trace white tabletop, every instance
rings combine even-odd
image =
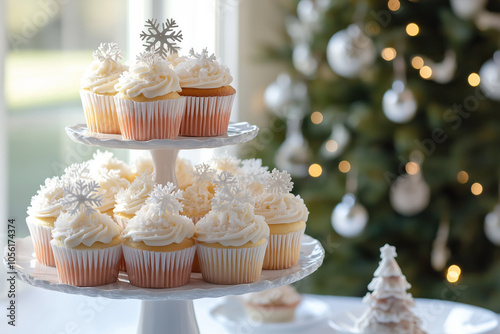
[[[17,312],[16,327],[8,326],[5,314],[8,301],[3,293],[0,299],[0,308],[2,314],[0,324],[0,333],[14,333],[91,334],[106,333],[135,334],[139,318],[140,300],[115,300],[98,297],[90,297],[68,294],[46,290],[29,286],[18,281],[16,302]],[[194,300],[195,311],[201,334],[230,334],[209,315],[209,310],[222,301],[220,298]],[[332,314],[354,307],[361,306],[361,298],[326,296],[314,296],[327,302],[330,306]],[[318,334],[325,333],[333,333],[333,330],[325,323],[311,329],[303,334],[312,333]],[[500,334],[500,329],[490,333]]]

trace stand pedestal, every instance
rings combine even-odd
[[[142,301],[140,318],[138,330],[138,334],[160,334],[164,333],[173,334],[199,334],[199,331],[194,311],[192,300],[166,300],[162,301]]]
[[[150,150],[153,159],[155,174],[155,180],[157,183],[165,185],[167,182],[171,182],[175,185],[178,186],[175,170],[176,160],[178,155],[179,149],[171,148],[167,148],[165,149],[156,149]]]

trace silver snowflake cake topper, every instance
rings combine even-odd
[[[277,193],[275,194],[284,193],[288,193],[292,190],[293,186],[293,182],[291,181],[291,177],[286,170],[281,172],[278,169],[274,168],[272,172],[268,176],[266,187],[266,190],[270,193]]]
[[[181,42],[183,38],[181,29],[177,32],[173,30],[178,27],[177,23],[172,19],[167,19],[165,23],[159,24],[155,18],[154,20],[148,19],[145,26],[148,32],[141,32],[140,37],[145,43],[143,45],[147,51],[152,51],[162,57],[166,57],[168,54],[177,53],[180,48],[177,46],[177,42]]]
[[[198,183],[201,183],[205,181],[211,181],[213,180],[215,176],[215,172],[209,165],[205,163],[201,163],[201,164],[195,166],[195,170],[193,172],[195,179]]]
[[[214,197],[212,201],[213,206],[213,210],[221,212],[224,211],[229,211],[234,208],[241,206],[247,203],[254,205],[252,197],[243,189],[236,178],[231,172],[223,171],[218,175],[214,181],[217,185],[216,192]]]
[[[169,182],[165,185],[155,185],[147,200],[146,199],[146,204],[151,205],[154,209],[160,211],[155,214],[162,214],[166,212],[173,214],[179,214],[183,207],[182,203],[179,201],[183,198],[180,190],[174,191],[176,187],[173,183]]]
[[[208,49],[206,48],[203,49],[201,53],[196,53],[192,47],[189,52],[189,55],[193,58],[199,59],[201,60],[216,61],[216,58],[214,53],[211,53],[213,54],[209,56]]]
[[[101,43],[97,50],[93,52],[93,57],[98,60],[102,62],[106,60],[110,60],[117,61],[123,57],[123,51],[119,49],[117,43]]]
[[[94,181],[89,182],[78,178],[74,183],[70,182],[65,185],[63,189],[64,195],[61,204],[70,215],[77,215],[82,210],[88,216],[96,211],[93,207],[99,207],[102,203],[102,195],[97,195],[99,187],[98,183]]]

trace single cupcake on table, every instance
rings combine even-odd
[[[63,181],[57,176],[52,178],[47,178],[36,195],[32,197],[30,206],[27,211],[28,215],[26,220],[32,239],[37,260],[44,265],[55,267],[55,262],[50,242],[52,238],[52,230],[55,222],[63,209],[61,203],[63,195]]]
[[[171,182],[164,186],[156,185],[146,203],[129,222],[123,233],[123,248],[127,271],[131,284],[142,287],[153,288],[167,288],[185,285],[189,282],[194,255],[196,248],[195,241],[193,237],[195,228],[193,223],[189,218],[179,215],[182,205],[179,201],[181,195],[180,191],[174,192],[175,187]]]
[[[130,66],[129,70],[123,73],[115,87],[118,93],[115,97],[121,133],[124,138],[129,139],[143,141],[154,139],[171,139],[177,137],[185,109],[186,98],[182,97],[177,93],[181,91],[178,77],[169,66],[167,61],[151,51],[147,51],[137,56],[136,63]]]
[[[80,286],[94,286],[107,284],[117,281],[119,265],[122,254],[120,228],[109,216],[96,210],[94,206],[99,206],[101,199],[97,192],[99,186],[95,181],[77,180],[69,181],[65,184],[62,204],[67,211],[60,214],[53,227],[51,244],[59,278],[62,283]]]
[[[120,134],[120,129],[114,101],[114,97],[117,92],[114,87],[120,76],[127,68],[127,67],[119,62],[123,52],[118,48],[116,43],[101,43],[97,51],[93,52],[94,61],[88,66],[84,75],[81,81],[81,87],[80,94],[87,124],[89,130],[94,132],[103,133]]]
[[[255,213],[264,217],[270,229],[270,234],[269,243],[264,261],[263,269],[271,269],[276,270],[290,268],[297,264],[299,260],[301,245],[301,239],[304,233],[309,213],[301,197],[289,193],[293,187],[293,183],[289,174],[285,171],[281,172],[274,168],[268,176],[264,193],[257,197],[255,205]]]
[[[186,107],[186,111],[183,118],[180,133],[183,136],[216,136],[225,134],[227,132],[232,106],[236,92],[236,90],[230,85],[233,80],[229,70],[226,66],[220,64],[212,53],[210,56],[206,48],[200,53],[196,53],[191,49],[188,57],[178,58],[173,60],[172,65],[176,73],[180,79],[180,85],[182,89],[181,95],[187,97]]]
[[[283,286],[245,295],[242,300],[247,316],[251,319],[262,319],[262,323],[269,323],[290,322],[294,320],[296,307],[300,304],[302,298],[298,292],[290,285]]]
[[[227,172],[222,172],[217,178],[216,183],[218,184],[213,202],[213,209],[196,224],[196,237],[198,246],[197,251],[203,279],[208,282],[218,284],[231,284],[250,283],[259,280],[269,236],[269,228],[263,217],[254,214],[253,200],[245,193],[232,174]]]

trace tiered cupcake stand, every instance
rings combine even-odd
[[[138,333],[147,334],[171,333],[176,334],[194,334],[199,332],[194,312],[192,299],[209,298],[231,295],[238,295],[272,288],[292,283],[309,275],[319,268],[324,258],[324,250],[317,240],[306,235],[303,237],[299,265],[285,270],[264,270],[259,281],[250,284],[228,285],[217,285],[204,282],[200,273],[192,273],[190,283],[182,287],[167,289],[153,289],[141,288],[131,285],[125,272],[120,272],[118,281],[108,285],[92,287],[79,287],[59,283],[56,269],[42,265],[36,261],[30,236],[17,241],[16,268],[19,279],[33,286],[72,294],[119,299],[138,299],[142,301]],[[177,184],[175,173],[175,160],[180,149],[213,148],[244,143],[254,138],[258,132],[258,127],[244,122],[230,124],[227,135],[215,137],[181,137],[171,140],[158,140],[142,141],[125,140],[119,135],[106,135],[89,132],[84,124],[65,128],[69,137],[76,142],[88,145],[112,148],[150,150],[154,161],[156,181],[162,184],[170,181]]]

